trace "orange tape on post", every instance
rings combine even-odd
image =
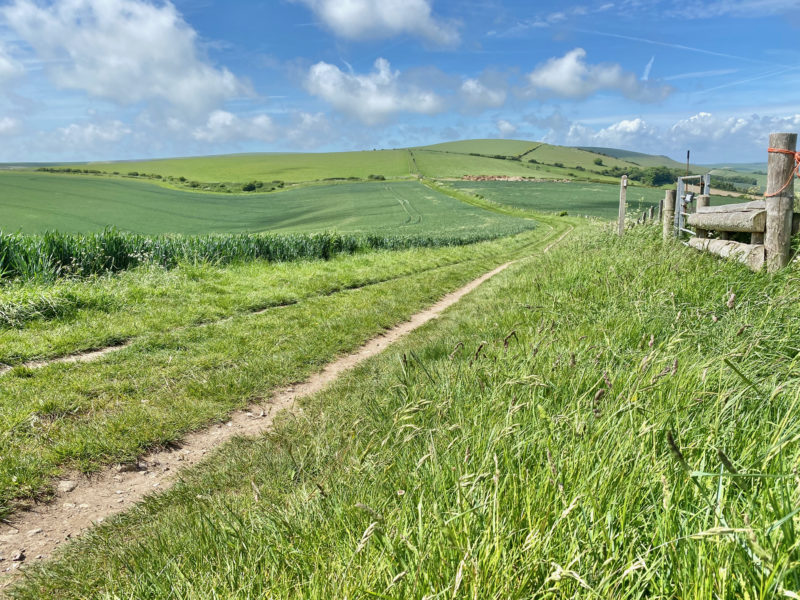
[[[781,194],[791,183],[795,176],[800,177],[800,152],[794,152],[789,150],[772,148],[768,148],[768,153],[777,153],[789,155],[794,157],[795,166],[788,180],[780,190],[772,194],[765,194],[765,198],[775,197]]]

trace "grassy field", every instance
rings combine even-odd
[[[618,181],[618,179],[597,174],[577,171],[572,166],[557,167],[544,164],[531,164],[523,160],[519,161],[494,158],[478,157],[467,154],[428,150],[414,150],[413,154],[421,174],[426,177],[452,179],[459,179],[469,175],[505,176],[557,180],[578,178],[583,179],[589,177],[602,181]]]
[[[524,209],[554,212],[567,211],[572,215],[586,215],[608,219],[617,219],[619,207],[619,185],[609,185],[582,182],[562,183],[488,182],[448,182],[448,186],[454,189],[472,194],[478,194],[498,204]],[[657,206],[664,197],[664,190],[644,187],[629,187],[627,194],[629,209],[632,213],[641,212],[652,206]]]
[[[423,147],[419,150],[431,150],[459,154],[465,154],[498,155],[521,158],[522,162],[528,163],[532,158],[542,165],[552,165],[556,163],[562,163],[566,168],[573,169],[578,165],[589,170],[597,170],[606,167],[618,166],[623,168],[632,164],[623,157],[609,156],[602,156],[593,152],[578,148],[554,145],[538,142],[507,140],[467,140],[469,141],[450,142]],[[597,159],[603,160],[603,166],[594,164]]]
[[[319,181],[328,178],[340,178],[355,177],[366,179],[370,174],[388,177],[402,177],[411,174],[406,150],[382,150],[357,152],[335,153],[249,154],[105,163],[90,163],[88,167],[109,173],[118,172],[124,175],[131,171],[177,177],[206,182],[243,182],[255,179],[265,181],[281,180],[289,182]]]
[[[604,178],[599,172],[610,167],[629,168],[636,165],[626,160],[627,155],[633,157],[643,166],[656,166],[664,163],[665,158],[606,149],[611,156],[604,156],[578,148],[558,146],[533,141],[488,139],[458,141],[406,149],[320,154],[252,154],[86,164],[82,167],[120,176],[133,172],[159,177],[162,184],[166,178],[172,178],[170,185],[184,187],[191,181],[199,182],[198,186],[226,183],[230,189],[241,189],[242,184],[250,181],[299,183],[320,182],[330,178],[343,179],[350,177],[367,180],[370,175],[381,175],[389,179],[410,178],[418,174],[436,178],[461,177],[465,175],[505,175],[561,179],[566,178],[585,180]],[[595,164],[596,159],[602,161],[602,165]],[[182,177],[186,182],[177,182]]]
[[[676,243],[666,253],[656,228],[639,228],[624,237],[585,231],[570,244],[511,267],[437,320],[304,403],[302,418],[285,418],[272,434],[228,443],[204,465],[188,473],[176,488],[101,526],[65,548],[58,560],[36,569],[10,595],[15,598],[155,597],[386,598],[756,598],[791,597],[800,587],[796,470],[800,457],[800,424],[794,416],[800,403],[800,366],[796,344],[800,329],[796,266],[776,276],[749,273],[744,267],[697,254]]]
[[[389,232],[395,235],[434,235],[443,233],[474,232],[508,225],[508,220],[501,216],[479,211],[432,191],[416,182],[385,182],[316,186],[267,194],[227,195],[172,190],[148,183],[122,179],[36,173],[0,173],[0,220],[3,230],[39,233],[50,230],[79,233],[97,231],[111,225],[121,230],[147,234],[175,233],[192,234],[248,232],[311,232],[329,230],[344,232]]]
[[[20,318],[2,327],[3,360],[13,365],[36,357],[54,357],[129,340],[132,344],[101,361],[77,365],[57,364],[34,370],[20,366],[0,378],[0,513],[7,511],[14,500],[42,496],[52,476],[65,468],[92,470],[101,465],[134,458],[145,449],[179,438],[182,434],[225,415],[275,387],[299,380],[329,361],[430,304],[435,299],[505,261],[534,251],[567,225],[553,219],[555,227],[458,249],[447,248],[343,257],[329,263],[303,262],[275,266],[257,262],[225,269],[210,266],[184,267],[168,272],[149,269],[101,279],[81,287],[75,282],[21,285],[6,291],[3,305],[7,314],[15,307]],[[60,308],[53,311],[25,311],[30,300]]]

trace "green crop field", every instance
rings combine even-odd
[[[0,173],[0,223],[5,231],[36,233],[52,230],[63,232],[92,232],[113,225],[121,230],[149,234],[173,233],[194,234],[246,232],[311,232],[327,230],[346,232],[383,232],[398,235],[412,234],[421,235],[472,233],[512,225],[510,218],[474,208],[432,191],[416,182],[385,182],[315,186],[267,194],[213,194],[172,190],[145,182],[100,177],[35,173]]]
[[[563,183],[497,182],[448,182],[449,186],[457,190],[473,194],[479,194],[492,201],[508,206],[526,209],[552,212],[568,211],[570,215],[586,215],[608,219],[617,218],[619,207],[619,185],[611,185],[581,182]],[[664,191],[659,189],[630,186],[628,190],[627,197],[629,212],[642,211],[652,206],[657,206],[664,197]]]
[[[356,177],[366,179],[370,174],[388,177],[401,177],[410,175],[408,153],[404,149],[337,153],[249,154],[106,163],[88,163],[88,167],[110,173],[117,171],[122,175],[134,171],[165,176],[179,177],[206,182],[243,182],[252,180],[297,182],[316,181],[332,178]]]

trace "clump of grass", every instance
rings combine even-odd
[[[33,321],[59,319],[67,319],[83,310],[107,312],[113,308],[115,302],[109,294],[90,289],[84,291],[75,287],[65,288],[55,286],[48,289],[21,287],[14,292],[4,294],[0,302],[0,328],[18,328]]]

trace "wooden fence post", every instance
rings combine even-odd
[[[710,206],[710,197],[707,193],[700,195],[697,199],[696,208],[696,212],[700,212],[700,208],[705,208]],[[703,239],[708,237],[708,232],[705,230],[697,228],[696,231],[696,237]]]
[[[618,235],[622,236],[624,233],[626,206],[626,199],[628,179],[627,175],[623,175],[621,179],[620,190],[620,196],[618,230]]]
[[[655,206],[651,206],[648,211],[648,217],[650,221],[654,221]]]
[[[795,158],[793,154],[770,152],[768,156],[768,176],[766,196],[767,221],[766,226],[765,243],[767,267],[770,272],[775,272],[788,265],[790,257],[794,194],[794,182]],[[769,139],[770,148],[792,152],[796,152],[797,133],[772,133]]]
[[[674,223],[675,210],[676,194],[676,190],[667,190],[665,196],[663,203],[662,223],[663,229],[663,238],[665,241],[669,239],[672,234]]]

